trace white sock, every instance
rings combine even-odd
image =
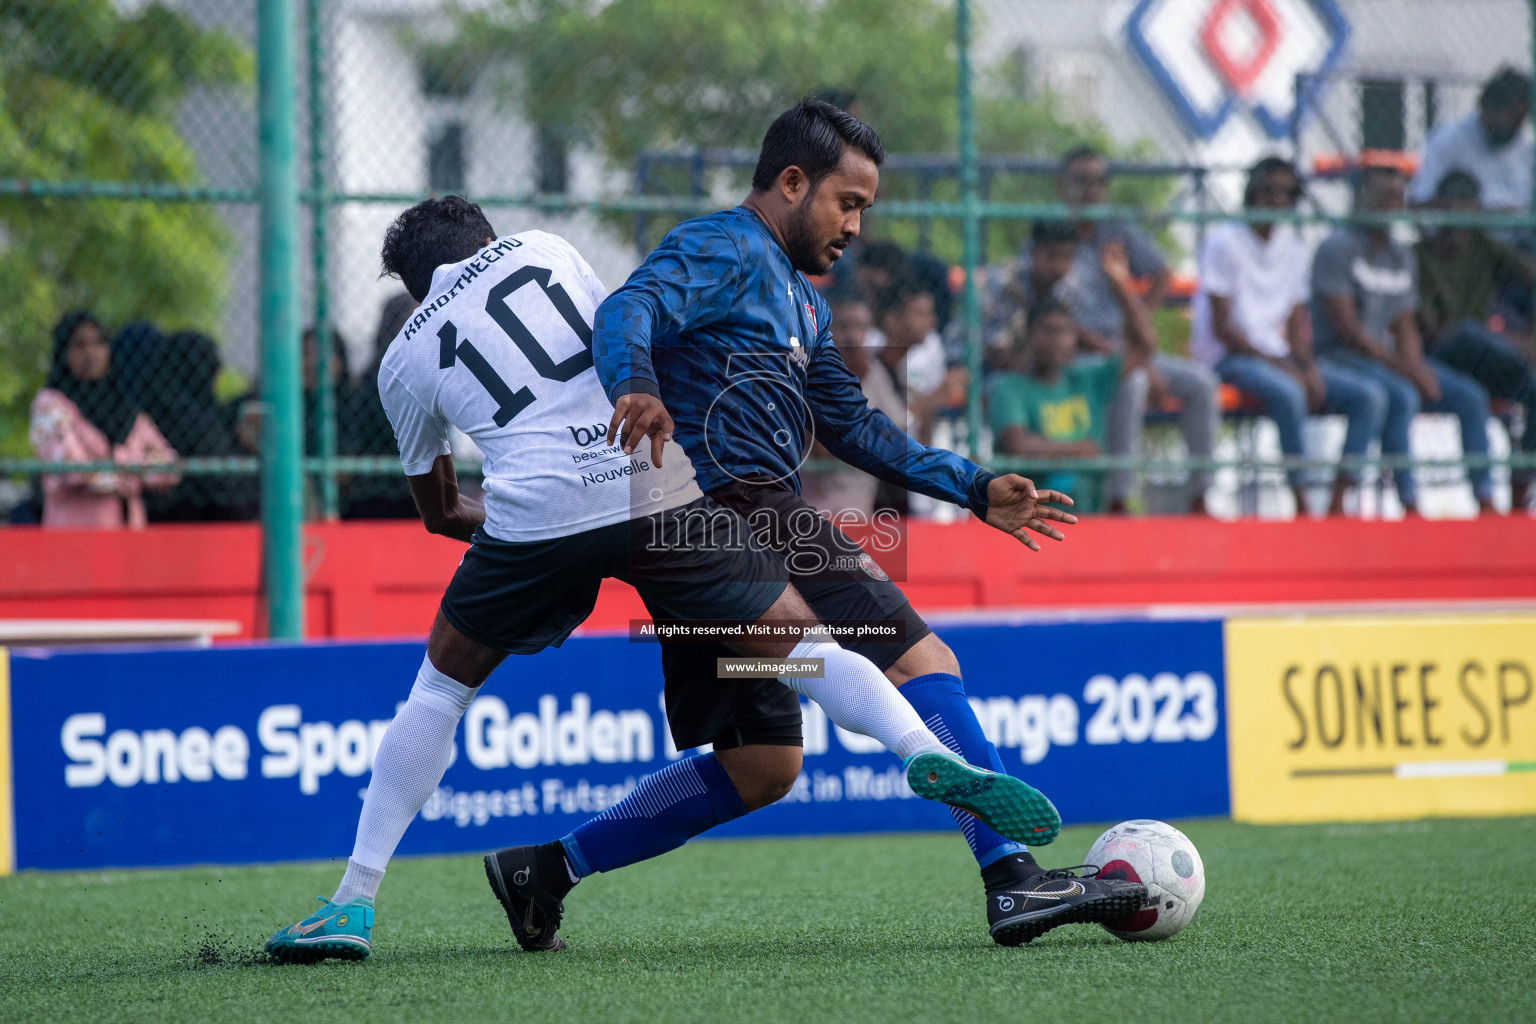
[[[781,681],[792,690],[816,702],[833,723],[843,728],[875,739],[904,759],[924,751],[948,752],[909,703],[874,664],[862,656],[842,648],[836,642],[806,639],[789,654],[790,659],[824,658],[824,678],[786,678]]]
[[[344,876],[332,900],[333,903],[341,904],[360,897],[375,898],[385,872],[381,869],[369,867],[349,858]]]
[[[442,674],[425,657],[407,701],[387,728],[379,747],[360,816],[354,849],[345,875],[332,901],[340,903],[361,896],[375,898],[386,867],[410,822],[434,792],[452,759],[456,726],[478,690],[464,685]]]

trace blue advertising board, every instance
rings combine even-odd
[[[422,659],[419,643],[335,643],[222,647],[208,650],[70,653],[11,652],[10,675],[16,867],[79,868],[346,857],[376,746]],[[952,626],[941,631],[964,667],[971,701],[1009,769],[1051,795],[1068,822],[1227,814],[1229,805],[1220,621],[1125,621]],[[401,854],[469,851],[556,838],[624,796],[640,778],[678,757],[665,728],[657,649],[624,637],[579,637],[533,658],[513,657],[493,675],[459,727],[454,763],[400,846]],[[806,705],[804,772],[784,801],[718,829],[720,835],[795,835],[954,828],[946,809],[915,798],[904,784],[897,759],[865,738],[843,733]]]

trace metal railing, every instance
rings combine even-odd
[[[326,338],[332,318],[330,212],[343,204],[400,206],[426,197],[426,192],[345,190],[332,183],[326,42],[323,26],[327,0],[256,0],[259,183],[253,187],[218,187],[152,182],[0,178],[0,197],[15,200],[99,200],[242,205],[261,209],[260,333],[263,398],[267,411],[259,456],[184,459],[174,464],[183,474],[261,474],[263,482],[264,579],[269,636],[294,638],[302,634],[302,494],[306,475],[319,482],[321,515],[337,515],[339,475],[399,474],[397,459],[339,453],[336,398],[329,386],[315,389],[316,455],[306,455],[299,327],[307,319],[317,326],[318,377],[330,380],[332,349]],[[973,458],[982,435],[982,353],[977,271],[988,258],[984,248],[988,223],[1070,217],[1079,220],[1121,219],[1197,225],[1234,220],[1314,225],[1409,223],[1424,227],[1524,228],[1536,239],[1536,215],[1452,214],[1435,211],[1345,215],[1314,208],[1290,213],[1217,210],[1209,185],[1211,175],[1231,171],[1187,161],[1113,163],[1116,174],[1177,179],[1185,184],[1166,209],[1151,210],[1120,206],[1069,208],[1059,203],[992,200],[992,183],[1003,175],[1054,175],[1057,161],[1034,156],[979,153],[971,52],[971,0],[954,0],[958,144],[954,153],[892,154],[886,169],[916,179],[917,199],[881,199],[879,217],[916,223],[920,244],[927,244],[934,222],[959,224],[964,288],[959,308],[971,378],[966,437]],[[633,214],[637,241],[645,244],[649,218],[709,213],[717,207],[707,195],[709,169],[750,167],[757,154],[737,149],[704,149],[680,153],[643,152],[633,171],[637,194],[599,198],[538,194],[476,194],[479,203],[545,213]],[[1177,461],[1106,457],[1057,461],[993,459],[993,468],[1040,467],[1097,474],[1127,469],[1149,475],[1193,469],[1255,471],[1302,469],[1384,470],[1471,467],[1533,468],[1531,457],[1515,454],[1507,457],[1322,459],[1189,459]],[[52,463],[36,459],[0,459],[0,474],[147,472],[164,467]],[[655,170],[667,166],[689,168],[687,195],[651,195]],[[310,303],[303,310],[299,276],[306,254],[313,285]],[[956,199],[933,199],[938,184],[955,182]],[[312,219],[306,253],[301,228],[306,209]],[[297,14],[302,3],[306,30],[300,43]],[[307,126],[301,148],[298,127]],[[461,473],[478,468],[465,461]]]

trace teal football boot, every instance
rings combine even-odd
[[[1055,840],[1062,824],[1058,811],[1047,797],[1018,778],[969,764],[957,755],[946,752],[924,752],[905,759],[907,783],[918,796],[968,812],[1002,836],[1030,846],[1046,845]]]
[[[371,953],[371,933],[374,915],[374,905],[371,899],[360,897],[343,904],[336,904],[323,897],[317,897],[323,905],[317,912],[297,923],[278,930],[265,943],[266,952],[275,960],[292,963],[310,963],[329,958],[361,960]]]

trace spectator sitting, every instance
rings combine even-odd
[[[1525,75],[1504,66],[1483,86],[1476,111],[1437,128],[1428,138],[1421,162],[1408,194],[1415,203],[1428,203],[1445,175],[1453,170],[1464,170],[1479,182],[1482,202],[1487,209],[1516,211],[1528,209],[1532,193],[1533,142],[1530,133],[1523,130],[1530,111],[1531,80]]]
[[[1079,327],[1069,308],[1058,299],[1048,296],[1037,301],[1029,313],[1027,327],[1015,349],[1016,372],[1003,372],[994,379],[989,394],[988,415],[999,454],[1043,459],[1090,458],[1100,455],[1105,448],[1108,412],[1125,376],[1144,366],[1153,355],[1150,331],[1132,330],[1125,355],[1094,361],[1076,360]],[[1060,490],[1072,496],[1079,511],[1098,511],[1101,506],[1097,477],[1056,472],[1036,481],[1037,486]],[[1109,249],[1118,261],[1115,271],[1129,276],[1118,248]]]
[[[870,406],[883,412],[898,424],[905,420],[905,406],[889,375],[875,360],[867,343],[871,328],[871,314],[867,303],[854,292],[832,296],[831,306],[833,338],[839,352],[850,370],[859,378],[862,391]],[[807,472],[802,475],[802,496],[811,505],[834,516],[851,511],[867,519],[874,513],[879,483],[873,476],[852,467],[841,467],[835,470]],[[831,459],[830,453],[818,443],[813,447],[811,458]]]
[[[1416,247],[1420,279],[1419,325],[1431,356],[1477,381],[1490,395],[1520,403],[1526,412],[1521,448],[1526,454],[1536,454],[1536,383],[1531,354],[1488,326],[1497,296],[1508,291],[1529,290],[1536,278],[1523,255],[1479,230],[1464,228],[1444,228],[1427,235]],[[1445,175],[1435,190],[1435,207],[1449,212],[1474,212],[1481,209],[1478,181],[1470,174],[1456,169]],[[1512,507],[1523,510],[1528,503],[1532,470],[1524,469],[1512,474]]]
[[[312,324],[304,329],[301,340],[301,351],[304,455],[314,457],[321,456],[319,407],[320,397],[320,349],[317,343],[318,332]],[[330,328],[328,332],[331,350],[327,375],[332,393],[337,422],[337,454],[342,454],[341,424],[352,408],[351,390],[347,374],[346,344],[338,332]],[[233,403],[236,417],[235,433],[243,454],[260,454],[262,423],[265,407],[258,387]],[[304,476],[306,517],[313,518],[321,514],[319,496],[315,489],[318,479],[307,472]],[[339,476],[340,484],[350,484],[350,477]]]
[[[56,462],[114,462],[125,466],[174,462],[177,453],[168,445],[151,418],[138,407],[113,366],[112,352],[100,323],[90,313],[78,312],[66,315],[55,328],[52,364],[46,383],[32,403],[29,436],[39,458]],[[168,488],[178,482],[175,472],[137,473],[106,471],[44,476],[42,526],[74,528],[141,528],[147,523],[142,490]]]
[[[230,457],[242,454],[226,412],[216,396],[215,385],[221,366],[217,345],[209,336],[195,331],[182,331],[160,338],[146,365],[143,406],[180,457]],[[187,475],[175,489],[147,498],[149,517],[154,521],[205,521],[244,520],[255,518],[259,504],[258,482],[254,476],[235,474]]]
[[[905,421],[908,431],[925,444],[931,443],[934,421],[939,410],[964,406],[969,377],[963,367],[945,368],[942,342],[937,338],[933,298],[922,281],[902,273],[880,292],[875,309],[875,319],[883,342],[878,358],[898,392],[906,401],[907,415]]]
[[[1056,292],[1071,308],[1079,324],[1080,341],[1089,353],[1114,354],[1124,350],[1130,325],[1126,309],[1140,309],[1149,325],[1152,312],[1161,306],[1169,277],[1167,266],[1152,240],[1139,227],[1124,221],[1084,221],[1077,223],[1079,245],[1072,268]],[[1139,455],[1143,423],[1149,402],[1167,393],[1180,400],[1179,426],[1190,456],[1207,459],[1212,456],[1218,419],[1216,375],[1206,367],[1188,359],[1155,352],[1149,367],[1126,376],[1110,412],[1107,433],[1110,454],[1122,456]],[[1105,157],[1093,147],[1079,147],[1064,157],[1057,183],[1059,199],[1072,206],[1097,205],[1106,202],[1109,177]],[[1129,306],[1120,287],[1104,270],[1104,253],[1109,246],[1122,248],[1130,277],[1150,281],[1146,297],[1129,296]],[[1123,511],[1132,485],[1132,473],[1112,472],[1106,489],[1110,511]],[[1209,469],[1190,473],[1188,509],[1193,513],[1205,512],[1204,494],[1210,482]]]
[[[843,268],[842,273],[852,270],[853,284],[872,307],[880,293],[894,278],[905,270],[908,264],[906,254],[895,242],[883,239],[871,239],[858,242],[850,268]],[[846,287],[848,282],[839,274],[841,287]],[[839,260],[836,268],[845,261]]]
[[[1023,336],[1029,311],[1040,299],[1052,295],[1074,266],[1078,249],[1078,226],[1070,222],[1041,220],[1033,223],[1029,242],[1019,257],[988,273],[983,308],[982,330],[988,368],[1002,368],[1011,359],[1014,340]],[[1082,347],[1091,347],[1092,339],[1079,339]]]
[[[1323,366],[1351,377],[1363,386],[1373,381],[1386,391],[1388,401],[1382,436],[1383,455],[1409,455],[1409,426],[1419,410],[1453,412],[1460,420],[1463,450],[1469,455],[1487,455],[1488,396],[1476,382],[1433,358],[1425,358],[1414,314],[1418,304],[1417,271],[1413,249],[1394,239],[1386,225],[1352,225],[1335,230],[1317,249],[1311,271],[1312,315],[1316,350]],[[1355,208],[1365,211],[1397,211],[1404,206],[1405,182],[1402,172],[1392,167],[1366,167],[1362,172]],[[1492,511],[1491,473],[1486,466],[1468,471],[1480,510]],[[1417,515],[1416,486],[1410,469],[1395,473],[1398,494],[1407,515]]]
[[[1209,226],[1199,258],[1199,289],[1193,303],[1192,350],[1196,358],[1215,369],[1222,379],[1258,399],[1278,428],[1282,453],[1296,458],[1304,453],[1303,427],[1308,411],[1341,413],[1348,420],[1343,454],[1362,458],[1382,431],[1387,399],[1382,387],[1314,362],[1306,321],[1308,252],[1305,244],[1291,224],[1233,222]],[[1263,158],[1251,169],[1243,201],[1249,210],[1294,210],[1301,193],[1301,180],[1293,164],[1275,157]],[[1335,476],[1328,513],[1342,514],[1346,486],[1360,477],[1357,470]],[[1307,472],[1297,469],[1288,474],[1295,496],[1297,515],[1304,515]]]

